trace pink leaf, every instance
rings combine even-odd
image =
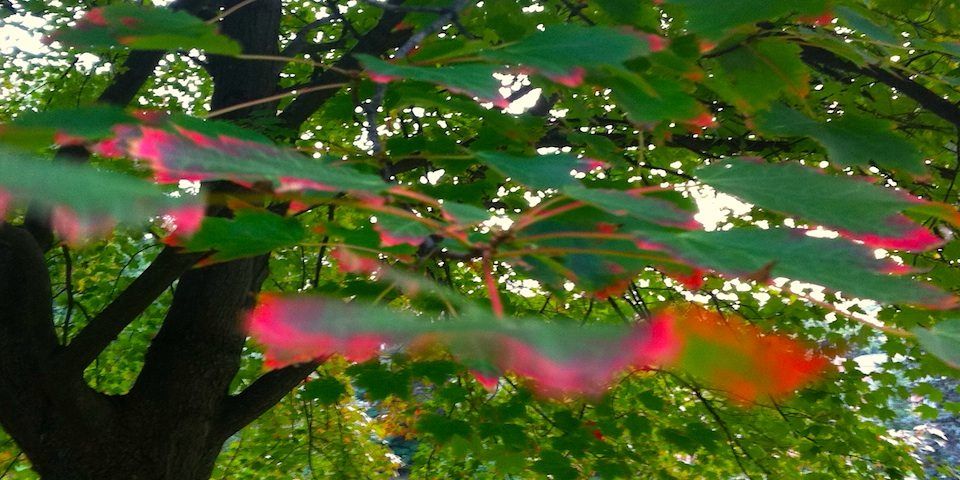
[[[561,74],[543,74],[556,83],[569,87],[579,87],[583,82],[586,75],[586,70],[581,67],[575,67],[567,73]]]
[[[112,231],[115,223],[110,217],[98,217],[84,218],[77,215],[74,211],[67,207],[61,206],[53,208],[51,215],[51,221],[54,231],[63,238],[66,243],[72,245],[79,245],[91,238],[95,236],[102,236],[107,234]]]

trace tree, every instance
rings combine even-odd
[[[43,37],[49,47],[13,45],[3,63],[4,124],[0,130],[0,353],[0,425],[8,436],[4,474],[61,479],[153,478],[390,477],[397,473],[434,477],[879,477],[949,471],[949,466],[923,465],[884,426],[912,393],[929,398],[911,411],[929,419],[959,411],[929,380],[957,374],[960,322],[955,316],[958,140],[956,7],[951,2],[816,0],[714,2],[701,0],[571,2],[177,0],[167,6],[138,2],[43,2],[3,1],[9,25]],[[864,350],[888,355],[882,371],[866,375],[851,358]]]

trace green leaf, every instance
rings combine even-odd
[[[950,318],[941,321],[929,329],[923,328],[915,328],[911,330],[916,336],[921,345],[930,353],[934,355],[949,365],[960,370],[960,319],[954,318]]]
[[[347,393],[346,387],[339,379],[329,376],[323,376],[317,379],[308,381],[304,387],[304,396],[311,399],[316,400],[323,405],[332,405],[338,403],[341,398]]]
[[[358,388],[364,389],[369,400],[382,400],[394,396],[401,398],[408,398],[411,390],[411,379],[410,372],[405,369],[392,369],[387,365],[374,360],[350,366],[346,372],[353,378]]]
[[[546,475],[548,475],[557,480],[566,479],[570,480],[580,478],[580,473],[572,465],[570,459],[565,456],[561,453],[554,450],[542,451],[539,459],[533,464],[533,471]]]
[[[457,202],[445,201],[442,206],[445,213],[451,217],[450,220],[456,223],[466,225],[476,224],[490,219],[493,215],[485,208]]]
[[[888,261],[876,259],[871,250],[841,239],[817,238],[804,235],[801,231],[779,228],[766,230],[760,229],[738,228],[725,231],[708,232],[688,231],[672,235],[650,236],[654,241],[659,240],[679,257],[699,266],[711,269],[726,275],[767,279],[782,277],[823,286],[830,290],[843,292],[847,298],[854,297],[866,298],[888,303],[903,303],[934,308],[951,308],[956,302],[955,296],[905,277],[890,275],[886,272],[898,269]]]
[[[602,84],[612,89],[612,97],[617,105],[622,108],[630,120],[639,124],[646,124],[672,120],[681,121],[694,118],[704,110],[691,94],[691,89],[684,82],[674,78],[652,77],[647,78],[624,70],[610,70],[600,77]]]
[[[114,4],[108,6],[95,8],[87,12],[74,26],[60,29],[53,33],[48,39],[73,47],[88,48],[126,47],[139,50],[179,50],[200,49],[212,54],[235,55],[242,53],[240,47],[234,40],[219,34],[215,25],[207,23],[185,12],[159,8],[150,8],[127,4]]]
[[[795,163],[767,164],[758,159],[726,159],[697,170],[696,175],[706,184],[764,208],[790,215],[795,215],[833,229],[877,247],[907,250],[926,250],[938,244],[942,241],[930,231],[901,214],[923,202],[901,193],[874,185],[866,180],[845,176],[827,175]]]
[[[847,166],[867,166],[874,163],[883,168],[898,170],[913,174],[920,174],[924,172],[922,157],[916,146],[893,132],[894,125],[887,121],[855,115],[850,113],[833,117],[830,122],[820,123],[797,111],[776,103],[769,111],[759,114],[756,119],[757,127],[760,131],[776,135],[789,136],[807,136],[813,138],[825,148],[831,161]]]
[[[380,192],[388,187],[378,176],[363,173],[348,167],[338,165],[330,158],[311,158],[293,149],[221,135],[213,137],[183,128],[171,131],[150,127],[131,127],[122,130],[115,138],[109,139],[95,146],[94,150],[109,156],[126,156],[147,162],[153,170],[157,181],[163,183],[176,183],[181,179],[204,180],[229,180],[243,185],[270,180],[279,191],[298,191],[305,190],[322,192],[349,191]],[[213,131],[222,130],[218,124],[211,124]]]
[[[555,154],[536,156],[521,156],[507,153],[483,151],[475,153],[478,159],[500,173],[516,182],[535,189],[543,190],[579,184],[572,174],[575,170],[587,170],[588,162],[567,154]]]
[[[874,40],[888,44],[898,46],[902,41],[894,34],[879,26],[874,22],[856,10],[847,6],[838,6],[835,10],[839,18],[845,23],[857,31]]]
[[[497,66],[482,64],[460,64],[448,66],[432,67],[421,67],[388,63],[370,55],[355,54],[365,69],[372,74],[370,78],[379,83],[386,83],[395,78],[400,78],[431,83],[445,87],[451,91],[477,97],[482,102],[492,102],[504,109],[510,102],[499,93],[500,81],[492,76],[497,70]]]
[[[64,162],[53,162],[16,150],[0,148],[0,215],[10,201],[22,204],[33,202],[52,209],[54,227],[68,242],[77,243],[92,235],[102,235],[108,233],[116,223],[141,224],[156,216],[166,216],[180,223],[180,233],[185,234],[194,229],[203,213],[202,203],[194,196],[171,197],[154,185],[141,179],[113,172],[98,170],[90,166]]]
[[[379,215],[373,228],[379,233],[382,246],[387,247],[406,244],[413,246],[418,246],[433,232],[423,224],[411,219],[389,215]]]
[[[306,230],[296,218],[285,218],[267,211],[254,209],[238,209],[233,218],[207,217],[199,230],[184,246],[188,251],[205,251],[216,250],[215,254],[208,259],[212,262],[217,262],[263,254],[278,248],[295,245],[306,237]]]
[[[672,202],[659,198],[648,192],[636,191],[631,192],[618,190],[598,189],[590,189],[575,185],[563,188],[561,192],[570,197],[595,206],[615,215],[622,216],[629,216],[640,221],[673,228],[688,229],[696,229],[700,227],[699,223],[694,220],[691,213],[680,208]]]
[[[827,4],[825,0],[739,0],[731,2],[727,2],[712,0],[665,0],[667,4],[680,6],[687,20],[687,26],[690,31],[711,39],[718,39],[737,27],[744,25],[752,25],[762,20],[773,21],[786,16],[798,14],[817,14],[826,10]]]
[[[231,123],[223,121],[203,119],[178,113],[169,113],[158,111],[142,111],[132,114],[116,106],[99,104],[72,108],[53,109],[40,112],[25,112],[9,123],[0,126],[0,142],[31,147],[48,147],[54,143],[62,145],[82,144],[104,139],[114,134],[117,127],[123,125],[147,125],[173,132],[183,129],[214,137],[224,136],[268,144],[273,143],[260,133],[239,127]],[[24,145],[24,137],[31,141]]]
[[[758,41],[746,43],[721,56],[717,60],[718,68],[708,82],[709,86],[744,112],[750,112],[764,108],[785,93],[798,97],[804,97],[808,91],[809,71],[800,59],[800,48],[797,44],[775,39],[764,39]]]
[[[644,36],[609,27],[587,27],[570,24],[549,26],[526,37],[515,43],[496,49],[487,50],[481,54],[485,58],[511,65],[520,65],[536,69],[548,76],[559,77],[569,75],[579,68],[593,68],[607,65],[618,66],[626,61],[650,52],[649,40]]]
[[[445,443],[451,440],[456,436],[463,438],[469,438],[472,433],[472,428],[469,424],[461,420],[452,419],[443,415],[433,414],[427,414],[420,419],[417,425],[418,431],[434,436],[439,443]]]
[[[11,122],[0,127],[0,141],[7,143],[16,142],[25,135],[34,132],[40,140],[36,146],[47,147],[56,142],[61,145],[101,139],[111,136],[116,125],[135,123],[136,119],[119,107],[104,105],[94,105],[69,109],[58,109],[40,112],[25,112]]]

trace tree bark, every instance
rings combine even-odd
[[[45,214],[35,209],[22,227],[0,222],[0,427],[14,439],[43,478],[75,480],[139,479],[144,480],[199,480],[209,478],[225,440],[270,408],[316,367],[315,363],[293,366],[264,375],[239,395],[228,390],[238,371],[245,337],[241,322],[268,274],[268,255],[190,269],[204,254],[185,254],[169,248],[66,345],[59,345],[54,329],[50,280],[43,254],[55,243]],[[145,364],[129,394],[110,396],[96,391],[84,381],[83,371],[116,336],[177,279],[174,297],[159,331],[147,350]],[[212,56],[207,67],[215,83],[211,107],[218,109],[274,95],[280,75],[276,63]],[[281,0],[259,0],[242,5],[219,23],[221,31],[239,41],[245,53],[277,56],[280,34]],[[133,98],[161,55],[149,52],[131,55],[127,67],[116,79],[125,85],[112,85],[101,98],[121,105]],[[371,30],[359,38],[353,50],[380,54],[401,42],[404,36],[390,33],[404,15],[388,11]],[[300,99],[295,114],[280,119],[295,130],[330,96]],[[242,1],[179,0],[175,5],[207,18],[213,14],[208,5],[230,8]],[[255,120],[259,110],[274,114],[277,104],[260,104],[223,115],[234,120]],[[203,187],[226,196],[242,188],[221,181]],[[208,215],[230,216],[231,212],[223,207],[209,209]]]
[[[220,427],[221,409],[230,392],[228,387],[238,371],[245,335],[241,326],[243,311],[251,306],[267,272],[267,256],[237,260],[182,272],[199,257],[164,251],[162,264],[170,268],[153,269],[140,285],[104,311],[105,320],[78,335],[78,344],[59,348],[53,329],[49,278],[43,255],[51,239],[36,235],[36,222],[29,222],[26,229],[3,224],[0,235],[0,348],[17,354],[0,355],[0,424],[15,439],[44,479],[208,479],[228,433]],[[181,272],[178,288],[160,331],[149,347],[144,367],[129,394],[113,398],[96,392],[83,381],[82,373],[93,352],[99,351]],[[213,109],[273,95],[279,75],[274,63],[215,57],[209,62],[214,81]],[[257,0],[237,10],[223,20],[220,30],[236,39],[247,53],[277,55],[281,13],[281,0]],[[135,55],[134,60],[149,67],[158,55]],[[249,117],[254,109],[233,111],[233,119]],[[136,92],[130,84],[107,91]],[[222,190],[232,187],[214,183],[204,188]],[[210,214],[229,215],[227,211],[217,210]],[[240,1],[225,2],[227,9]]]

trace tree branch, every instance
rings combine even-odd
[[[921,106],[930,112],[955,126],[960,128],[960,108],[940,95],[912,79],[908,74],[901,70],[873,65],[860,66],[835,54],[828,50],[818,47],[803,45],[801,53],[802,60],[813,68],[832,74],[831,72],[842,71],[857,75],[868,76],[895,89],[915,101]]]
[[[59,353],[54,360],[61,367],[59,371],[65,376],[81,374],[86,367],[134,320],[179,277],[202,257],[204,253],[180,253],[169,247],[164,249],[143,273],[87,324],[66,348]]]
[[[397,50],[394,56],[395,60],[404,58],[425,39],[456,19],[461,11],[470,4],[470,0],[453,0],[451,5],[440,11],[438,17],[427,26],[413,33]],[[362,105],[367,122],[366,130],[368,139],[372,144],[372,150],[375,156],[383,153],[383,146],[380,140],[378,130],[378,113],[386,93],[386,84],[378,84],[374,94],[367,102]]]
[[[312,85],[320,85],[341,83],[351,79],[344,71],[356,70],[360,68],[358,61],[354,58],[354,54],[366,54],[379,56],[390,49],[400,45],[411,34],[406,31],[394,33],[394,29],[403,19],[407,12],[391,10],[384,13],[377,25],[360,37],[354,47],[342,55],[335,63],[333,68],[323,71]],[[288,105],[279,115],[280,123],[291,131],[298,131],[301,125],[328,100],[334,96],[339,91],[331,89],[311,92],[299,96]],[[394,5],[400,2],[393,2]]]
[[[223,411],[219,420],[219,427],[223,434],[227,436],[239,430],[260,416],[272,407],[301,382],[321,364],[322,360],[316,360],[311,362],[289,366],[269,372],[263,375],[241,392],[228,398],[225,402]]]

